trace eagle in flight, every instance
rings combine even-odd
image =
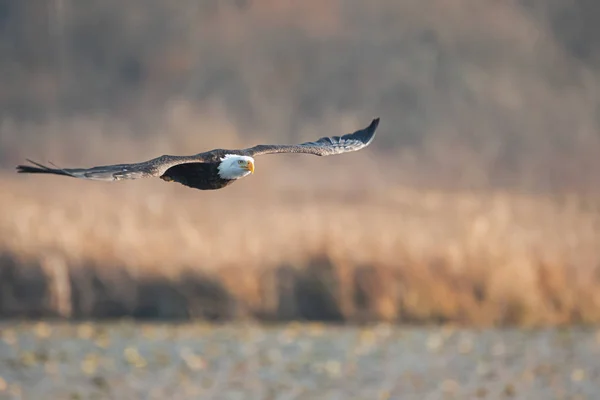
[[[189,187],[204,190],[220,189],[254,172],[255,164],[254,157],[258,155],[280,153],[296,153],[311,154],[319,156],[327,156],[357,151],[367,146],[372,142],[379,122],[379,118],[374,118],[368,127],[346,135],[340,136],[323,137],[313,142],[309,142],[293,145],[259,145],[245,149],[234,150],[216,149],[190,156],[175,156],[165,155],[140,163],[108,165],[89,168],[51,168],[27,159],[36,166],[18,165],[16,170],[20,173],[39,173],[60,175],[83,179],[106,181],[112,181],[150,177],[157,177],[170,182],[177,182]]]

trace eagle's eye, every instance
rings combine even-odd
[[[244,165],[244,160],[238,160],[238,164],[242,165],[243,163]]]

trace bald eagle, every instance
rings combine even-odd
[[[373,139],[379,122],[379,118],[374,118],[368,127],[346,135],[340,136],[323,137],[313,142],[309,142],[293,145],[259,145],[244,149],[234,150],[216,149],[190,156],[175,156],[165,155],[140,163],[99,166],[88,168],[51,168],[27,159],[36,166],[18,165],[16,170],[20,173],[35,173],[54,174],[83,179],[106,181],[112,181],[150,177],[159,177],[166,181],[179,183],[189,187],[204,190],[220,189],[247,175],[254,173],[255,162],[253,157],[258,155],[280,153],[299,153],[326,156],[340,154],[359,150],[369,145]]]

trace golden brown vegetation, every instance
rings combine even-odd
[[[289,142],[352,131],[379,115],[382,119],[376,142],[366,151],[341,157],[275,156],[258,159],[257,174],[219,192],[200,192],[157,181],[106,184],[71,180],[61,177],[23,177],[5,169],[0,178],[0,314],[7,315],[206,317],[255,317],[266,319],[380,320],[485,324],[538,324],[600,321],[600,231],[597,172],[600,168],[599,80],[592,25],[565,36],[570,9],[555,2],[531,2],[527,8],[512,2],[461,0],[342,2],[333,1],[224,3],[220,2],[118,2],[92,0],[54,3],[57,8],[14,1],[0,49],[12,62],[1,61],[0,164],[11,168],[25,159],[51,160],[63,166],[131,162],[165,154],[189,154],[212,148],[245,146],[264,141]]]
[[[506,193],[445,192],[409,189],[398,186],[376,186],[367,191],[334,188],[322,193],[307,186],[283,189],[268,181],[279,178],[276,163],[264,167],[258,162],[258,174],[221,192],[199,192],[157,181],[108,184],[70,180],[61,177],[45,179],[3,176],[1,205],[0,234],[3,239],[2,311],[5,315],[47,313],[68,316],[110,316],[129,315],[165,317],[256,317],[270,319],[386,320],[416,322],[448,321],[475,324],[596,322],[600,320],[600,286],[598,248],[600,241],[599,203],[581,203],[578,198],[557,199]],[[349,174],[365,166],[359,161],[346,167]],[[323,188],[326,180],[317,177],[313,186]],[[306,171],[310,161],[294,163]],[[320,159],[311,168],[322,168]]]

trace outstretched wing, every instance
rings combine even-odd
[[[90,168],[59,168],[55,166],[51,168],[28,159],[28,161],[36,166],[22,165],[18,165],[16,170],[20,173],[40,173],[62,175],[76,178],[103,181],[112,181],[130,179],[136,179],[148,177],[156,177],[160,176],[170,167],[183,163],[204,161],[202,155],[190,156],[162,156],[145,162],[129,164],[121,164],[102,166],[98,166]]]
[[[276,153],[300,153],[311,154],[321,156],[327,156],[357,151],[369,145],[374,138],[379,122],[379,118],[374,118],[368,127],[346,135],[340,136],[323,137],[313,142],[309,142],[293,145],[259,145],[243,150],[242,153],[252,156]]]

